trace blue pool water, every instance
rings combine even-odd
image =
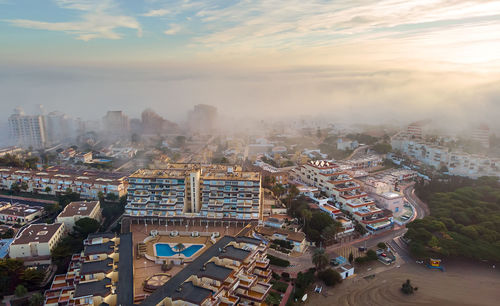
[[[155,243],[156,255],[158,256],[165,257],[169,257],[178,255],[178,252],[176,246],[171,247],[169,244],[163,243],[157,243],[156,245]],[[204,247],[204,245],[196,244],[195,245],[191,245],[187,247],[183,250],[180,253],[187,257],[191,257],[194,254],[199,250]]]

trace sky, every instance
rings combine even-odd
[[[28,112],[37,104],[44,104],[47,110],[58,110],[88,119],[102,117],[107,110],[122,109],[133,117],[149,106],[170,120],[179,121],[192,106],[199,103],[214,104],[222,113],[236,117],[282,118],[302,115],[350,118],[355,122],[380,121],[403,122],[414,118],[441,117],[451,122],[485,122],[496,126],[500,106],[500,1],[431,0],[329,1],[273,0],[237,1],[143,0],[0,0],[0,99],[3,110],[0,120],[5,119],[14,107],[21,106]]]

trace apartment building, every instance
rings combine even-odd
[[[266,254],[267,247],[256,238],[224,236],[166,283],[143,301],[142,305],[256,305],[262,305],[272,286],[269,282],[271,278],[271,272]]]
[[[132,243],[131,234],[124,234],[120,236],[110,233],[90,234],[84,242],[84,248],[81,253],[73,255],[66,274],[56,275],[50,287],[45,293],[45,305],[51,306],[94,305],[133,305],[132,280]]]
[[[99,221],[101,220],[101,209],[99,201],[80,201],[69,203],[57,217],[55,222],[64,223],[66,228],[69,232],[73,231],[76,222],[83,218],[90,218]]]
[[[127,194],[127,185],[126,178],[123,174],[89,170],[82,171],[55,167],[51,167],[42,171],[34,170],[27,170],[15,168],[0,168],[0,189],[9,190],[13,184],[18,184],[27,183],[28,187],[27,192],[53,195],[57,196],[66,192],[68,188],[75,192],[79,193],[82,198],[87,199],[98,199],[99,192],[105,194],[112,193],[119,197]]]
[[[16,224],[23,225],[32,221],[36,218],[42,216],[43,212],[43,207],[39,206],[31,206],[23,204],[15,203],[17,204],[12,204],[4,202],[0,202],[0,222],[11,224]]]
[[[384,210],[378,208],[375,203],[362,189],[359,183],[355,180],[337,164],[329,161],[319,160],[312,161],[295,169],[293,174],[296,179],[308,185],[316,187],[327,195],[331,200],[335,202],[335,206],[348,212],[353,216],[353,218],[369,231],[374,232],[386,229],[393,225],[392,212]]]
[[[457,151],[451,151],[449,148],[422,141],[411,139],[405,134],[397,134],[391,140],[392,149],[398,150],[406,155],[427,165],[433,166],[437,169],[441,169],[441,167],[446,166],[449,174],[454,175],[465,176],[475,178],[482,176],[500,176],[500,159],[479,154],[473,154]]]
[[[64,236],[66,231],[63,223],[55,223],[53,224],[32,224],[25,228],[14,240],[10,246],[9,253],[10,258],[17,258],[22,259],[27,264],[50,264],[51,260],[50,256],[52,251]]]
[[[125,214],[133,218],[153,217],[150,219],[169,218],[169,220],[186,218],[205,219],[252,221],[259,220],[262,214],[261,197],[261,175],[256,172],[245,172],[238,166],[187,164],[168,164],[165,170],[149,170],[145,169],[139,170],[129,177],[128,200],[125,210]]]
[[[40,149],[45,147],[47,143],[47,135],[45,128],[44,117],[40,115],[26,115],[19,107],[8,119],[9,138],[14,145],[20,146],[25,148],[30,147]]]

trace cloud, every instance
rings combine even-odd
[[[170,24],[168,29],[164,31],[164,34],[169,35],[174,35],[181,31],[182,27],[180,25],[176,24]]]
[[[154,9],[156,10],[151,10],[146,13],[142,14],[142,16],[149,17],[157,17],[164,16],[170,13],[170,11],[166,9]]]
[[[137,20],[130,16],[115,14],[111,12],[115,5],[114,1],[108,0],[99,1],[79,0],[59,0],[56,2],[61,8],[83,11],[78,21],[56,22],[51,22],[23,19],[10,19],[5,21],[16,27],[63,32],[75,36],[77,39],[87,41],[98,38],[111,39],[119,39],[123,36],[115,30],[121,28],[136,29],[138,37],[142,36],[142,30],[141,26]]]

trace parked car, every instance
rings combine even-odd
[[[366,251],[366,248],[364,247],[358,247],[358,251],[362,252]]]

